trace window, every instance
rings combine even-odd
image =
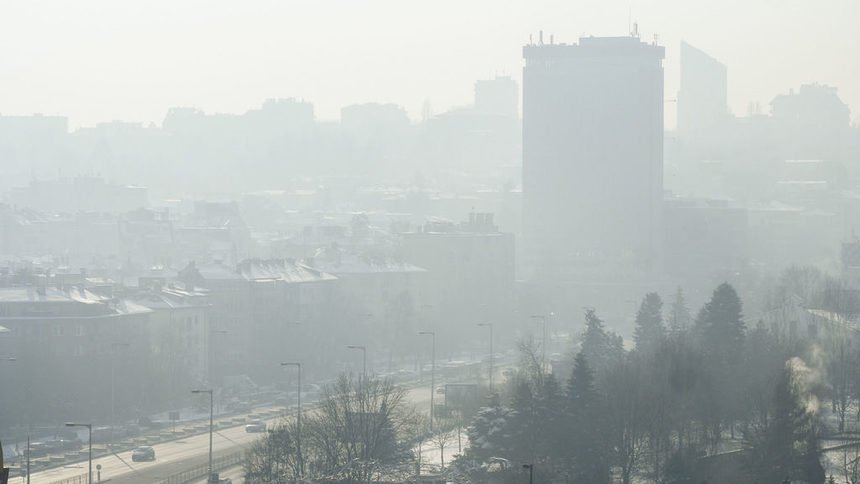
[[[55,325],[54,328],[54,335],[57,336],[63,336],[63,330],[62,326],[58,325]]]
[[[84,327],[83,325],[77,325],[76,328],[75,335],[79,337],[84,336],[85,332]]]

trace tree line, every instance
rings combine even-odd
[[[300,432],[295,421],[285,421],[251,446],[244,466],[249,482],[416,482],[421,472],[419,446],[436,446],[440,453],[456,444],[458,455],[439,469],[448,482],[479,483],[525,482],[523,464],[530,465],[536,482],[587,484],[648,482],[671,484],[732,483],[837,482],[860,483],[860,447],[848,444],[841,452],[837,476],[826,476],[822,448],[825,437],[860,442],[860,361],[853,321],[860,303],[843,284],[809,268],[791,268],[767,290],[760,318],[748,325],[737,290],[725,282],[714,289],[708,301],[693,316],[680,287],[666,306],[658,293],[645,294],[636,313],[633,338],[628,342],[609,328],[594,308],[584,310],[584,324],[569,353],[569,372],[549,372],[537,341],[521,341],[519,361],[473,411],[438,418],[431,433],[426,418],[406,402],[406,390],[386,380],[343,377],[324,390],[318,407],[306,415]],[[462,427],[466,443],[460,441]]]
[[[856,380],[860,372],[827,372],[831,379],[821,378],[824,366],[840,365],[840,356],[822,355],[821,341],[813,338],[785,338],[782,331],[760,320],[749,328],[744,319],[742,301],[733,287],[725,282],[714,290],[709,301],[692,317],[680,288],[665,313],[662,299],[656,292],[645,295],[636,314],[632,348],[626,348],[621,337],[609,330],[594,309],[585,309],[585,326],[580,343],[571,355],[572,371],[563,381],[537,364],[535,343],[521,344],[522,361],[501,392],[479,411],[468,431],[470,446],[455,463],[463,482],[521,482],[523,473],[518,463],[533,464],[537,482],[581,483],[642,482],[682,484],[729,482],[741,483],[826,482],[820,442],[826,423],[819,401],[830,398],[834,409],[858,407],[840,386]],[[486,463],[502,461],[511,465],[493,466]]]

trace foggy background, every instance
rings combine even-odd
[[[381,418],[363,399],[396,397],[383,424],[385,448],[371,451],[365,434],[359,471],[351,453],[338,463],[316,461],[311,479],[369,482],[365,464],[386,462],[375,481],[412,482],[428,470],[454,481],[520,482],[527,461],[540,481],[608,482],[769,482],[787,472],[819,484],[826,470],[860,482],[860,186],[860,39],[856,1],[538,1],[128,1],[0,2],[0,439],[18,472],[34,457],[36,483],[80,479],[84,431],[67,429],[65,421],[91,422],[98,461],[119,484],[192,470],[203,478],[210,470],[203,421],[218,418],[221,470],[258,479],[301,479],[305,455],[287,442],[301,434],[293,413],[304,401],[317,432],[343,432],[356,424],[318,415],[338,396],[354,407],[339,415]],[[253,460],[278,454],[290,465],[271,476],[254,475]],[[134,448],[153,445],[157,459],[128,466]]]
[[[519,47],[541,28],[560,42],[574,42],[582,35],[627,35],[632,20],[639,23],[643,39],[650,41],[655,33],[666,47],[666,98],[673,98],[678,89],[679,42],[683,39],[720,59],[730,67],[729,106],[734,113],[744,115],[750,102],[767,103],[774,94],[814,81],[840,87],[840,95],[851,107],[860,104],[860,89],[855,82],[860,66],[852,54],[860,47],[854,20],[860,15],[860,6],[851,0],[727,1],[533,1],[409,1],[269,1],[233,2],[193,0],[185,1],[118,2],[89,0],[71,3],[60,1],[8,1],[0,7],[0,68],[4,72],[0,114],[41,113],[68,116],[73,129],[116,119],[160,125],[169,107],[192,106],[210,113],[241,113],[271,97],[297,97],[314,103],[319,119],[338,120],[341,106],[366,102],[392,102],[404,107],[412,120],[421,120],[425,99],[437,113],[470,102],[471,88],[467,80],[506,74],[521,80]],[[667,127],[674,127],[674,113],[667,113]]]

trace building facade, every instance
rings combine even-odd
[[[524,46],[523,143],[523,183],[525,264],[531,279],[557,281],[614,277],[611,267],[620,267],[627,277],[632,273],[648,274],[658,267],[661,227],[663,180],[663,68],[664,48],[632,37],[583,38],[576,44],[532,44]]]

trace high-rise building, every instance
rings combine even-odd
[[[680,140],[691,149],[698,150],[709,147],[714,144],[724,142],[726,125],[729,113],[727,105],[727,69],[724,65],[706,53],[682,41],[680,51],[680,86],[677,103],[677,129]]]
[[[600,38],[584,37],[576,44],[532,44],[524,46],[523,145],[523,181],[525,268],[536,281],[590,281],[627,279],[638,274],[648,277],[657,266],[661,241],[661,224],[663,181],[663,47],[642,42],[637,36]]]

